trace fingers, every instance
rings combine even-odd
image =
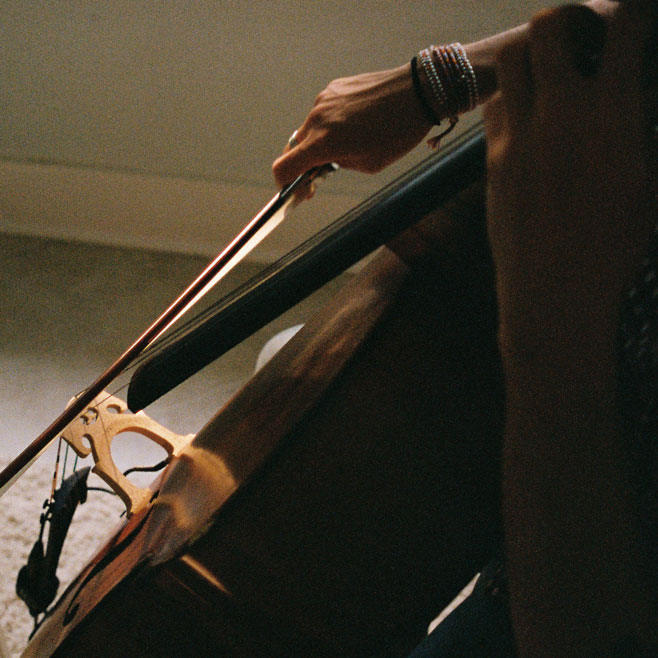
[[[658,12],[655,7],[657,3],[644,0],[634,0],[625,3],[616,14],[602,63],[602,74],[609,77],[636,82],[641,81],[641,68],[655,63],[657,46],[655,38],[658,25]]]
[[[545,10],[534,16],[527,31],[500,49],[496,59],[496,72],[500,96],[487,112],[491,127],[491,134],[499,132],[504,125],[513,130],[520,128],[535,111],[550,115],[572,106],[579,99],[583,78],[594,74],[599,66],[605,40],[605,20],[589,8],[581,5],[569,5],[557,9]],[[503,115],[495,119],[494,112]]]
[[[639,81],[638,69],[650,32],[655,25],[656,5],[655,0],[629,0],[613,11],[609,8],[600,14],[583,5],[569,5],[539,13],[531,22],[528,34],[530,63],[537,97],[552,98],[555,105],[562,100],[556,93],[572,99],[581,92],[586,93],[597,85],[582,81],[596,77],[600,80]]]
[[[305,123],[301,128],[293,133],[295,140],[289,140],[282,155],[276,159],[272,166],[273,175],[278,184],[282,187],[292,182],[299,176],[313,168],[329,163],[332,159],[325,153],[326,149],[322,141],[323,133],[316,130],[308,130]]]
[[[569,5],[558,9],[545,11],[537,15],[531,23],[529,52],[533,69],[537,78],[542,81],[538,85],[538,92],[543,93],[546,88],[569,85],[574,86],[581,84],[582,79],[595,75],[599,69],[607,35],[607,22],[603,17],[584,5]]]

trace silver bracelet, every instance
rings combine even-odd
[[[424,72],[429,80],[437,101],[440,107],[444,108],[447,103],[447,95],[431,57],[431,48],[435,47],[430,45],[430,48],[425,49],[419,53],[419,55]]]
[[[470,61],[467,56],[465,51],[461,43],[456,42],[450,45],[457,57],[461,65],[463,75],[469,91],[470,103],[469,111],[475,109],[479,103],[479,90],[474,70]]]

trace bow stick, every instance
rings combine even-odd
[[[311,169],[303,174],[273,197],[269,202],[242,230],[231,242],[129,348],[86,389],[80,393],[52,423],[0,473],[0,496],[4,493],[57,437],[76,419],[95,398],[156,340],[209,291],[236,265],[243,259],[284,220],[290,210],[296,206],[300,198],[296,193],[338,168],[333,163]]]
[[[339,218],[253,278],[204,311],[205,319],[182,336],[159,349],[156,355],[142,363],[133,374],[127,392],[127,407],[133,412],[139,411],[159,398],[371,252],[431,211],[441,206],[484,175],[486,146],[483,125],[477,124],[468,131]]]

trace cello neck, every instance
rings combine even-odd
[[[478,124],[456,140],[409,171],[288,254],[235,292],[217,302],[213,315],[138,368],[134,374],[128,389],[128,407],[135,412],[152,403],[239,343],[370,253],[483,177],[485,170],[485,140],[482,125]]]

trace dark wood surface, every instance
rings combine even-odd
[[[484,249],[459,249],[417,257],[411,269],[387,249],[352,288],[346,290],[308,326],[198,434],[195,445],[219,458],[228,475],[224,494],[199,497],[203,527],[183,527],[167,502],[134,516],[69,589],[26,651],[25,656],[143,656],[328,657],[404,657],[424,633],[428,623],[490,558],[500,542],[499,457],[502,416],[502,384],[495,336],[496,320],[492,277]],[[183,491],[174,473],[195,472],[181,462],[166,476],[162,491]],[[159,550],[161,538],[179,534],[188,543],[174,542],[175,557]],[[200,483],[191,477],[182,496],[195,497]]]

